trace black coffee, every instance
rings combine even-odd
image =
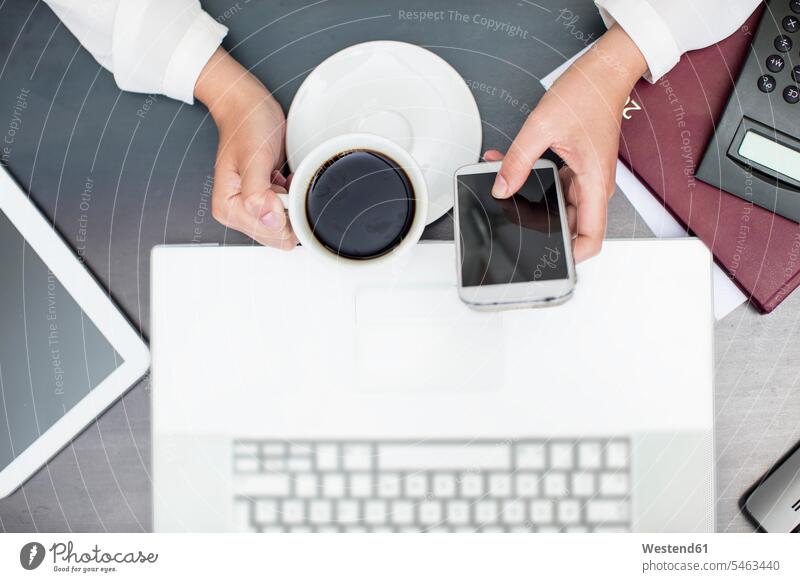
[[[411,227],[415,209],[414,190],[405,171],[389,158],[376,152],[360,150],[344,153],[326,162],[311,182],[306,200],[307,217],[315,237],[332,252],[344,257],[363,260],[378,257],[390,251],[401,242]]]

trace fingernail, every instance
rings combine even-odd
[[[492,195],[497,198],[502,198],[507,196],[508,189],[508,185],[506,181],[502,175],[498,174],[492,188]]]
[[[274,211],[270,211],[261,217],[260,221],[267,229],[275,231],[280,230],[283,226],[283,222],[282,218],[278,212]]]

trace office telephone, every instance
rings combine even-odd
[[[754,36],[751,48],[723,114],[697,172],[698,179],[800,223],[800,0],[770,0]]]

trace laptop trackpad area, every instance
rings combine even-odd
[[[485,391],[502,387],[504,383],[503,319],[501,313],[481,313],[470,309],[461,302],[454,287],[384,288],[377,287],[360,289],[356,295],[356,334],[355,359],[356,383],[358,391],[375,392],[385,391],[466,392]]]

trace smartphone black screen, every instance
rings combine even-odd
[[[508,199],[498,201],[490,193],[497,173],[461,175],[457,179],[460,231],[457,235],[461,253],[462,285],[466,287],[564,279],[569,276],[556,187],[557,174],[551,168],[532,170],[529,178],[517,194]]]

